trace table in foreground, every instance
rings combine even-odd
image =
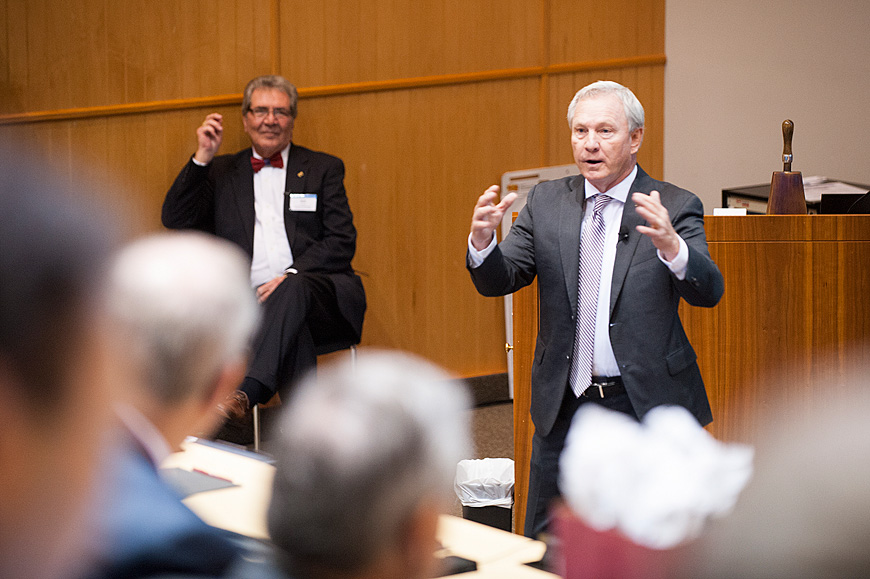
[[[268,540],[266,516],[274,475],[274,466],[262,456],[219,443],[189,438],[183,445],[182,451],[172,455],[162,464],[163,468],[200,473],[225,482],[227,487],[193,494],[184,499],[185,504],[210,525],[260,540]],[[437,536],[444,548],[443,555],[454,555],[475,561],[478,571],[461,574],[470,579],[553,579],[555,575],[526,566],[525,563],[538,561],[544,556],[545,543],[452,516],[442,515]]]

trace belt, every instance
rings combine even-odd
[[[606,397],[611,397],[625,392],[625,388],[622,380],[620,376],[607,377],[593,376],[591,381],[591,385],[580,395],[583,397],[593,399],[603,399]]]

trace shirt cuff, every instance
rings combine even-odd
[[[468,265],[472,268],[478,268],[483,262],[493,251],[497,244],[495,235],[493,232],[493,239],[487,247],[480,251],[474,248],[471,242],[471,234],[469,234],[468,241]]]
[[[657,250],[657,257],[665,264],[678,280],[684,280],[686,276],[688,263],[688,247],[685,241],[678,235],[679,246],[679,250],[677,255],[671,263],[664,259],[661,251]]]
[[[194,155],[193,157],[192,155],[191,160],[195,165],[202,167],[204,167],[208,166],[208,163],[202,163],[197,160],[196,159]]]

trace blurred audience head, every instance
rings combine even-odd
[[[191,232],[150,235],[126,246],[117,256],[111,269],[108,296],[108,311],[118,336],[117,358],[129,375],[133,405],[158,427],[171,445],[177,445],[189,434],[209,435],[222,421],[215,406],[241,382],[245,369],[247,348],[258,318],[258,307],[249,283],[249,267],[242,251],[230,243],[212,236]]]
[[[32,170],[21,164],[22,151],[17,151],[14,162],[9,154],[0,152],[0,577],[64,577],[77,572],[81,517],[85,513],[105,428],[109,422],[109,383],[106,328],[101,312],[105,271],[114,242],[114,231],[99,209],[67,180],[52,176],[49,169]]]
[[[865,371],[852,380],[835,379],[815,387],[825,395],[795,411],[795,397],[787,399],[765,418],[766,428],[757,445],[755,474],[732,514],[713,525],[691,549],[682,576],[694,579],[756,578],[777,579],[799,579],[866,576],[870,567],[870,552],[867,541],[870,536],[870,412],[870,400]]]
[[[431,576],[438,516],[449,507],[456,464],[468,453],[468,395],[463,386],[426,361],[404,353],[362,351],[356,364],[345,362],[320,369],[301,383],[281,420],[273,500],[268,514],[271,538],[281,551],[282,564],[299,579],[368,576],[406,578]]]

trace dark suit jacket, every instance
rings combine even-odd
[[[686,278],[680,282],[658,258],[651,240],[634,229],[644,222],[629,199],[624,208],[611,285],[610,339],[626,390],[638,418],[657,405],[667,404],[685,406],[704,425],[713,419],[694,352],[677,315],[680,297],[692,305],[713,307],[724,293],[723,277],[709,255],[703,224],[703,205],[691,192],[651,178],[640,167],[630,191],[648,193],[657,189],[678,234],[688,243],[689,257]],[[581,223],[585,209],[584,178],[577,176],[538,184],[529,194],[527,202],[505,240],[491,253],[480,267],[470,269],[472,280],[480,293],[489,296],[505,295],[528,285],[537,275],[540,315],[532,374],[531,416],[538,432],[546,437],[555,422],[567,385],[575,331],[578,296],[578,261]]]
[[[112,470],[102,500],[97,507],[99,531],[95,537],[97,544],[97,571],[88,577],[103,579],[173,576],[219,577],[224,575],[235,562],[242,550],[232,538],[231,534],[207,525],[183,504],[180,496],[161,479],[155,466],[137,443],[131,437],[124,444],[110,465]]]
[[[284,202],[284,223],[294,260],[293,267],[299,271],[326,274],[335,286],[340,310],[358,342],[361,334],[366,302],[362,283],[351,267],[356,245],[356,234],[343,183],[344,165],[339,158],[292,144],[289,153],[285,191],[291,193],[317,193],[317,208],[315,212],[291,212],[288,203]],[[206,168],[189,161],[170,188],[163,205],[162,218],[164,226],[174,229],[193,229],[211,233],[235,243],[253,257],[254,213],[253,171],[250,164],[253,149],[249,148],[232,155],[216,156]]]

